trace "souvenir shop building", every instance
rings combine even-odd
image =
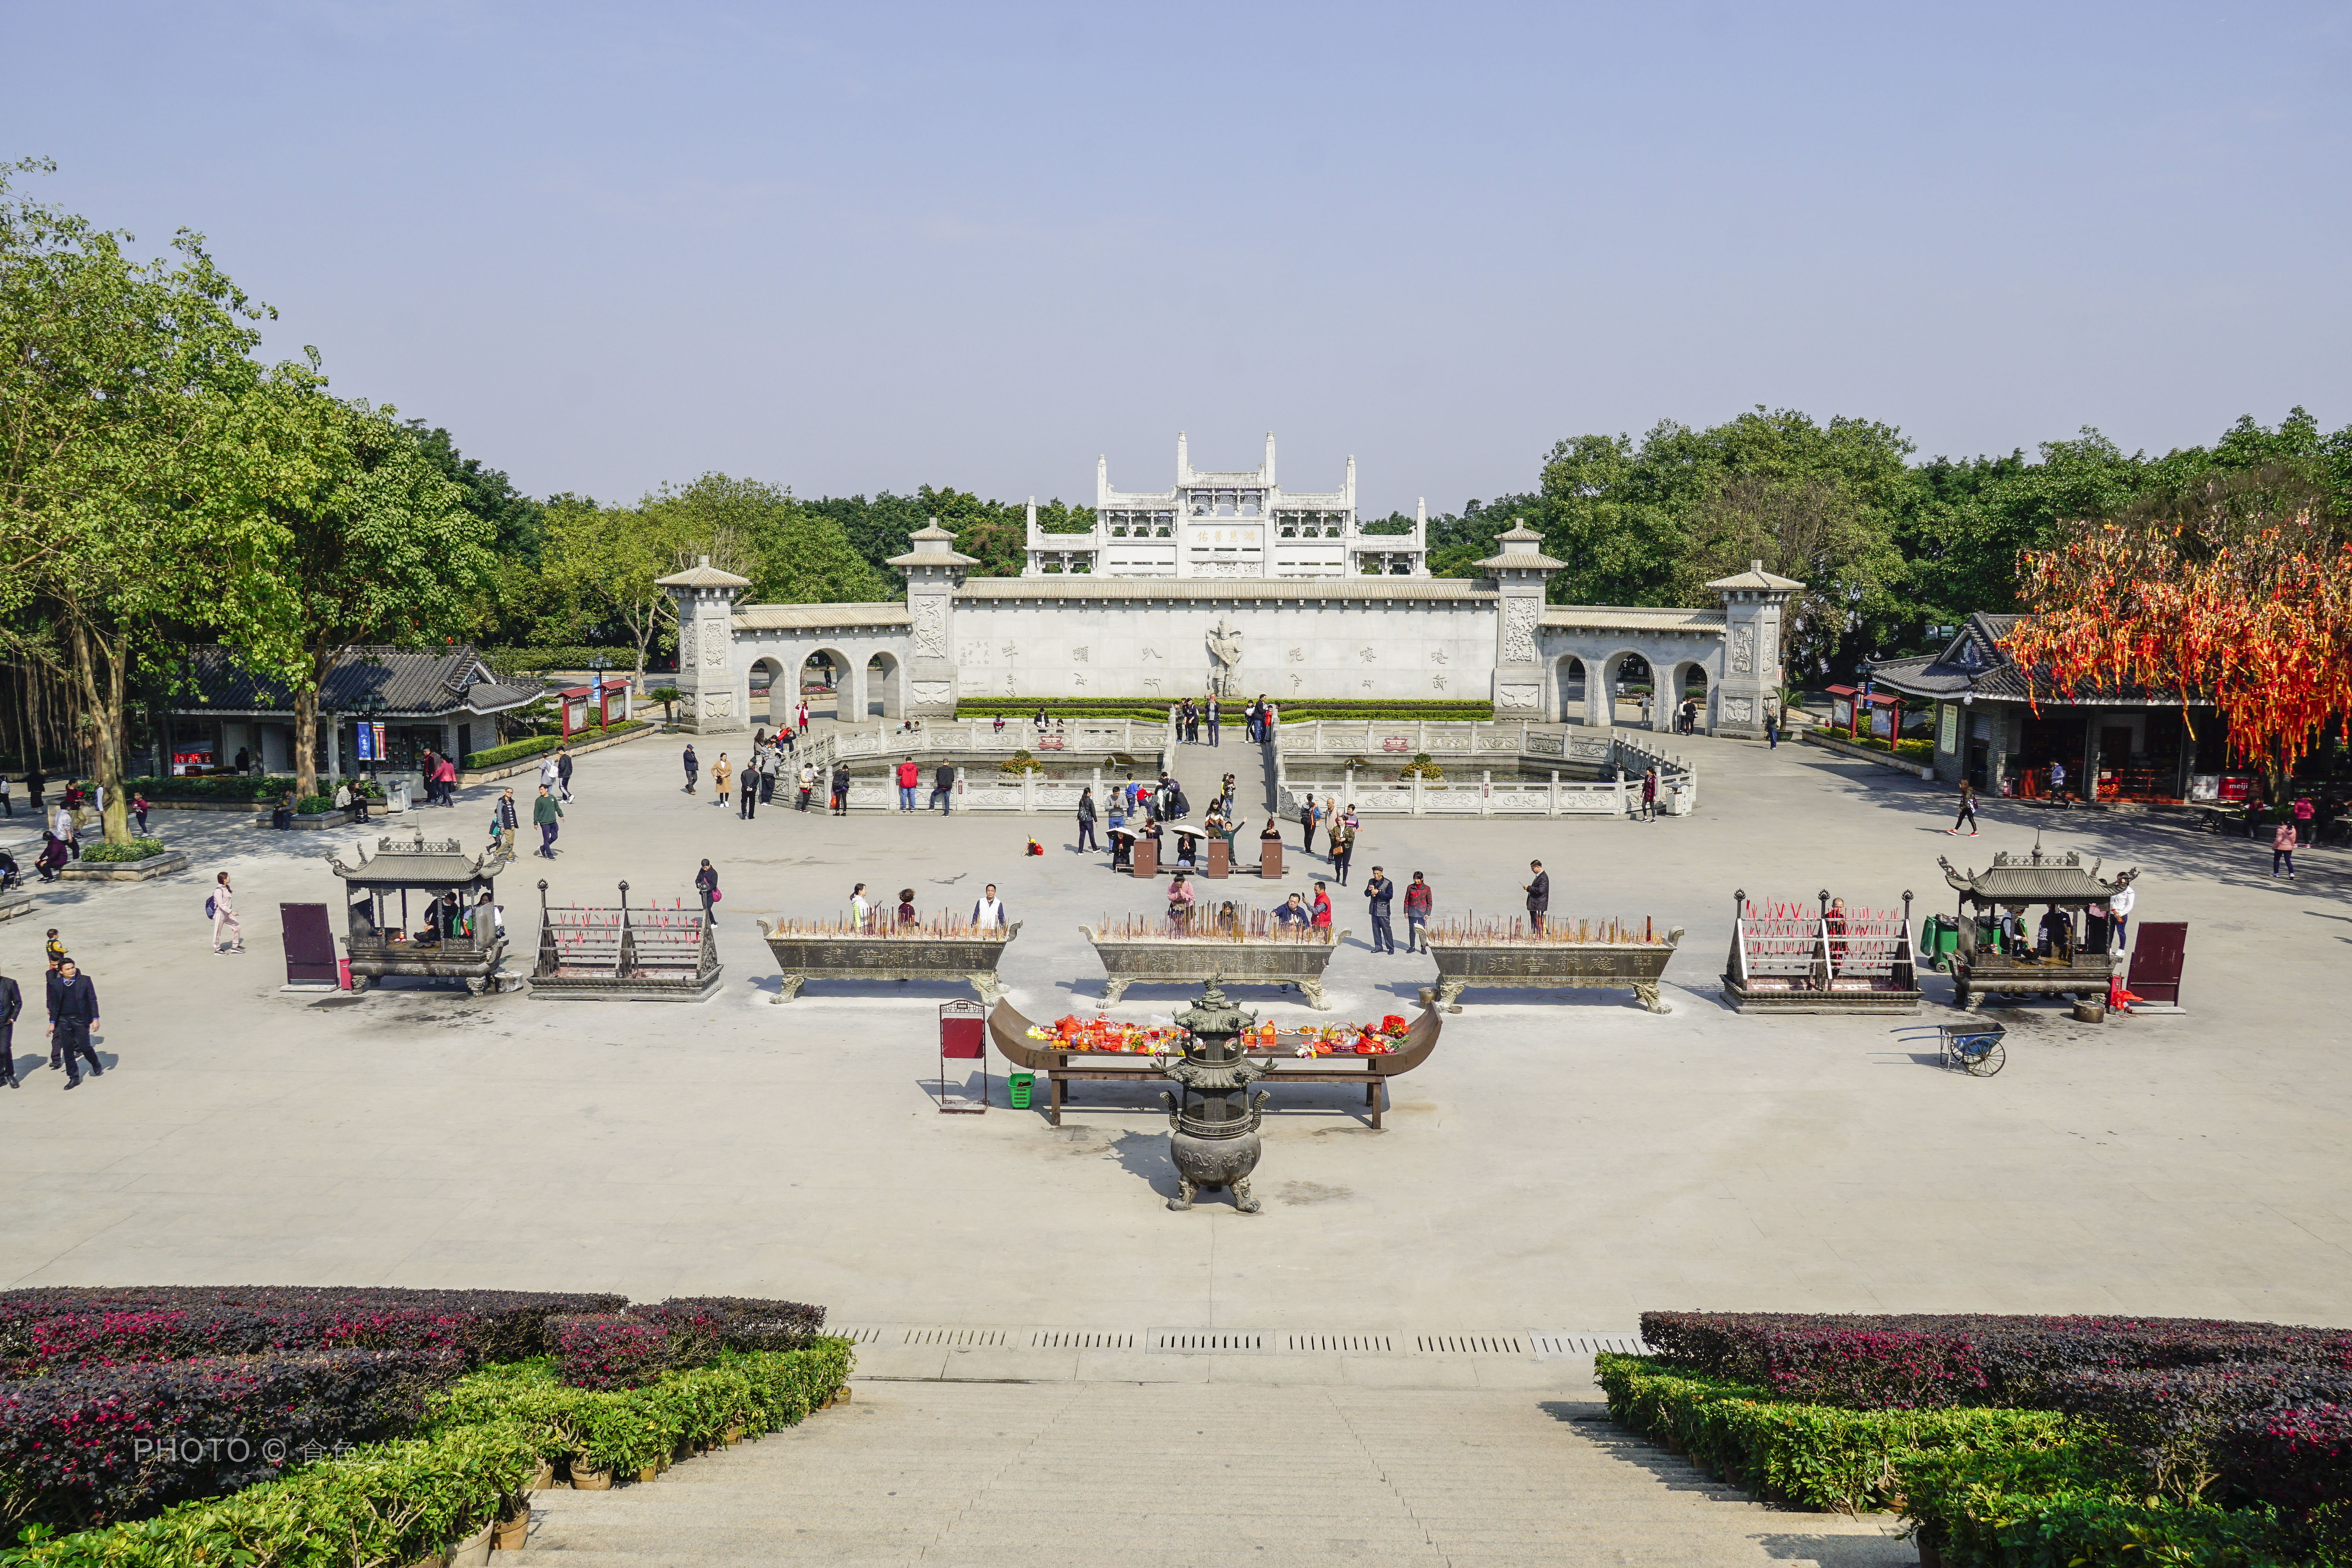
[[[379,647],[353,648],[336,661],[321,689],[316,766],[324,773],[357,773],[357,724],[370,722],[384,725],[386,754],[376,761],[387,771],[413,770],[425,749],[457,757],[499,744],[498,717],[541,700],[541,686],[501,682],[471,645],[417,652]],[[241,754],[244,771],[284,775],[294,772],[294,716],[290,694],[282,687],[243,668],[225,647],[193,649],[169,717],[169,754],[154,759],[153,773],[177,775],[236,771]]]

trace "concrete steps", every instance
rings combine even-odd
[[[530,1548],[576,1568],[660,1568],[671,1564],[1004,1564],[1025,1568],[1199,1568],[1340,1563],[1374,1567],[1608,1563],[1705,1568],[1815,1563],[1826,1568],[1907,1568],[1917,1557],[1889,1521],[1783,1511],[1753,1503],[1611,1425],[1598,1401],[1512,1392],[1112,1384],[973,1384],[858,1383],[856,1400],[787,1431],[675,1467],[656,1482],[604,1492],[538,1493]]]

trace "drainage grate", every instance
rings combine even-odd
[[[1557,1356],[1581,1356],[1602,1352],[1645,1356],[1652,1352],[1639,1334],[1624,1335],[1538,1331],[1528,1334],[1535,1358],[1539,1361]]]
[[[1129,1332],[1041,1330],[1033,1331],[1029,1340],[1029,1348],[1046,1350],[1085,1350],[1106,1349],[1127,1350],[1134,1348],[1136,1336]]]
[[[1266,1349],[1267,1335],[1258,1333],[1161,1330],[1151,1332],[1149,1348],[1156,1351],[1183,1352],[1259,1352]]]
[[[901,1342],[908,1345],[940,1345],[971,1347],[1001,1346],[1006,1343],[1006,1331],[1000,1329],[945,1328],[909,1328]]]
[[[1442,1335],[1415,1335],[1414,1349],[1423,1354],[1520,1355],[1528,1353],[1521,1338],[1510,1335],[1445,1334]]]
[[[856,1344],[866,1344],[879,1342],[888,1331],[880,1327],[869,1326],[835,1326],[824,1331],[829,1336],[846,1339]]]
[[[1392,1336],[1381,1334],[1289,1334],[1284,1336],[1283,1349],[1291,1352],[1339,1352],[1363,1353],[1393,1353],[1395,1346]]]

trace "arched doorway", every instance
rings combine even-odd
[[[1668,726],[1676,733],[1685,732],[1683,710],[1686,705],[1690,708],[1688,733],[1699,734],[1709,733],[1713,727],[1707,671],[1704,664],[1684,661],[1676,664],[1672,670],[1668,689],[1674,695],[1673,710],[1667,716]]]
[[[903,711],[899,662],[887,652],[877,652],[868,660],[865,670],[866,712],[866,717],[899,718]]]
[[[1587,701],[1588,723],[1612,727],[1621,722],[1639,724],[1643,700],[1650,695],[1654,673],[1645,658],[1632,650],[1619,650],[1601,663],[1601,677],[1597,690],[1590,691]]]
[[[792,681],[796,703],[805,702],[812,720],[841,721],[855,715],[845,710],[851,666],[846,657],[837,650],[820,648],[810,653],[800,664]]]
[[[1587,723],[1587,704],[1590,686],[1587,662],[1578,656],[1567,656],[1557,661],[1554,673],[1555,708],[1562,722]]]
[[[763,721],[772,728],[784,722],[793,710],[793,696],[784,660],[775,656],[762,654],[752,661],[747,672],[748,705],[746,718],[756,725]]]

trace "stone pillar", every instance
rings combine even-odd
[[[936,518],[909,536],[913,551],[889,560],[887,564],[903,572],[907,580],[910,630],[907,656],[907,716],[927,718],[953,716],[956,703],[957,672],[953,654],[953,595],[976,559],[955,552],[953,534],[939,527]]]
[[[1475,563],[1496,582],[1498,591],[1496,664],[1491,685],[1491,698],[1496,719],[1544,717],[1546,669],[1540,653],[1540,626],[1548,576],[1566,564],[1539,552],[1541,535],[1516,520],[1513,528],[1496,537],[1502,552]]]
[[[701,556],[694,568],[656,580],[673,597],[678,629],[678,671],[676,684],[682,700],[678,707],[680,726],[697,733],[722,733],[745,730],[749,685],[735,658],[732,611],[735,602],[750,585],[750,580],[711,566],[708,556]]]
[[[1723,595],[1727,629],[1716,710],[1716,733],[1748,739],[1763,739],[1767,703],[1775,700],[1785,680],[1780,658],[1782,618],[1787,599],[1805,584],[1764,571],[1760,561],[1752,561],[1749,571],[1710,583],[1707,587]]]

